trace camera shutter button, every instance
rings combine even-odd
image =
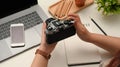
[[[48,27],[48,30],[52,30],[53,28],[52,27]]]

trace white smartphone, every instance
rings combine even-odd
[[[25,45],[25,37],[24,28],[24,24],[20,23],[16,24],[11,24],[10,28],[11,42],[11,47],[24,47]]]

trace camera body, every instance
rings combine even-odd
[[[45,30],[46,34],[46,42],[49,44],[51,44],[59,41],[66,38],[71,36],[74,35],[75,35],[76,31],[74,25],[73,27],[74,20],[61,20],[53,18],[49,18],[45,21],[47,25],[46,28],[46,32]]]

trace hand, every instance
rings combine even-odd
[[[74,14],[69,14],[68,17],[69,19],[73,19],[75,21],[74,25],[76,29],[77,34],[81,39],[85,41],[89,41],[90,38],[89,37],[90,33],[81,22],[81,21],[78,15]]]
[[[46,43],[46,35],[45,34],[46,24],[47,23],[43,22],[42,31],[42,35],[41,44],[39,48],[41,50],[47,53],[48,54],[50,54],[54,49],[57,43],[49,44]]]

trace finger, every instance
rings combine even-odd
[[[45,31],[46,27],[46,23],[44,22],[43,21],[42,30],[42,42],[44,43],[46,39]]]
[[[71,16],[70,18],[70,16],[66,19],[71,19],[76,20],[76,18]]]
[[[46,28],[46,23],[44,21],[42,27],[42,32],[44,32]]]
[[[82,26],[80,25],[82,25],[80,20],[77,18],[72,16],[70,17],[69,18],[69,19],[73,19],[75,21],[74,25],[76,29],[80,29],[78,28]]]
[[[44,29],[44,23],[43,21],[42,28],[42,35],[43,37]]]
[[[82,24],[80,18],[78,17],[71,16],[67,18],[72,19],[75,21],[75,24]]]

